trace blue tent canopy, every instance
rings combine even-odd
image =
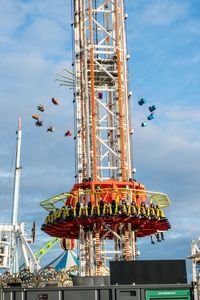
[[[46,264],[45,268],[49,267],[53,267],[56,271],[61,271],[63,269],[68,270],[73,266],[78,266],[79,263],[78,262],[77,256],[75,252],[71,250],[67,250],[64,252],[51,262],[47,265]]]

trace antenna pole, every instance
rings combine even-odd
[[[18,122],[18,129],[16,133],[17,134],[17,138],[16,157],[15,169],[14,190],[13,197],[12,216],[12,224],[13,226],[17,226],[18,222],[18,216],[19,200],[19,196],[20,178],[21,168],[20,164],[21,150],[21,144],[22,128],[21,117],[19,117]]]

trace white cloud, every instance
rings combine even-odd
[[[167,0],[163,1],[158,0],[156,1],[151,1],[149,4],[145,5],[142,21],[147,23],[151,25],[170,25],[181,19],[185,17],[187,10],[187,6],[185,3],[176,1]]]
[[[10,36],[15,32],[16,28],[18,28],[23,21],[25,16],[24,12],[19,6],[19,1],[5,0],[1,0],[0,6],[1,4],[0,17],[0,35],[3,36]]]

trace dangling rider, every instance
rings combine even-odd
[[[59,105],[59,100],[54,98],[54,96],[51,100],[54,105]]]
[[[41,104],[37,106],[37,109],[42,112],[44,112],[45,108],[44,109],[44,105]]]
[[[47,132],[53,133],[55,130],[56,129],[52,126],[51,125],[48,129],[47,127]]]
[[[70,130],[68,130],[65,134],[64,136],[67,137],[68,136],[72,136],[72,131]]]
[[[37,120],[35,123],[35,124],[37,127],[41,127],[43,124],[44,123],[40,120]]]

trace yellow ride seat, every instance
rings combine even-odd
[[[46,226],[49,222],[49,214],[45,219],[44,225],[45,224]]]
[[[98,203],[94,208],[93,212],[93,216],[96,216],[94,217],[100,216],[100,209]]]
[[[66,206],[63,210],[62,214],[62,218],[64,221],[67,217],[67,209]]]
[[[89,207],[88,210],[88,216],[90,217],[91,215],[91,218],[94,214],[94,208],[92,204],[91,209],[90,216],[89,213]]]
[[[141,207],[140,206],[136,206],[137,216],[138,218],[141,214]]]
[[[137,216],[137,209],[135,204],[130,204],[128,207],[128,214],[133,216]]]
[[[119,206],[118,203],[116,203],[115,214],[118,214],[119,211],[118,206]]]
[[[105,207],[105,211],[104,215],[111,216],[112,214],[112,208],[110,204],[106,204]]]
[[[159,217],[160,219],[164,219],[165,217],[165,215],[162,209],[160,208],[159,207],[159,211],[158,214],[159,212]]]
[[[67,217],[71,217],[74,216],[74,209],[72,207],[68,207],[67,210],[67,214],[66,215]]]
[[[73,214],[76,219],[77,216],[76,211],[76,207],[74,207],[73,210]]]
[[[55,212],[54,221],[56,221],[61,218],[62,213],[62,209],[63,208],[59,209]]]
[[[148,207],[146,207],[146,217],[148,217],[149,219],[150,215],[150,208]]]
[[[88,206],[87,205],[84,207],[80,207],[80,217],[88,217]]]
[[[54,221],[54,214],[51,214],[49,217],[49,221],[52,225]]]
[[[127,208],[126,204],[122,204],[122,214],[126,215],[127,213]]]
[[[150,217],[152,218],[156,218],[156,212],[154,207],[152,207],[149,209],[150,213]]]
[[[141,207],[140,210],[140,214],[142,217],[146,216],[146,211],[145,207]]]

